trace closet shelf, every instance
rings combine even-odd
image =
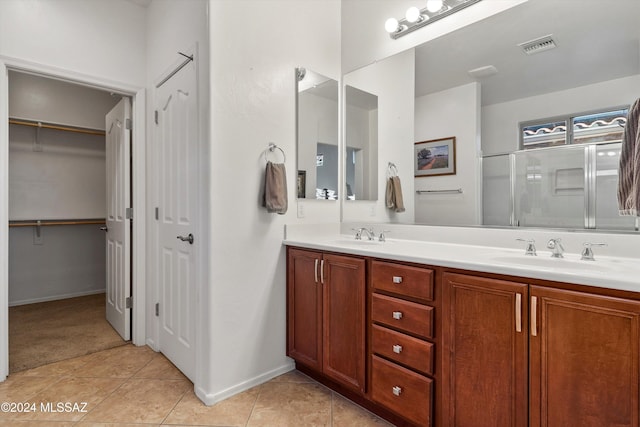
[[[37,220],[15,221],[9,221],[9,227],[17,227],[40,226],[51,226],[74,225],[105,225],[106,221],[105,219],[75,219],[71,220]]]
[[[34,121],[15,119],[9,118],[9,124],[34,127],[38,128],[42,128],[86,134],[104,136],[106,131],[85,128],[65,126]]]

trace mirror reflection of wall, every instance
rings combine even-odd
[[[337,81],[305,68],[297,68],[296,73],[298,95],[297,102],[297,125],[298,129],[297,142],[298,198],[336,200],[338,196],[338,94],[339,90]]]
[[[378,194],[377,170],[378,164],[378,97],[372,94],[348,85],[345,88],[345,98],[346,110],[345,114],[346,138],[346,159],[345,166],[346,200],[377,200]]]
[[[602,14],[596,0],[531,0],[511,9],[416,47],[416,108],[415,125],[417,141],[444,137],[436,126],[443,122],[456,122],[457,134],[478,121],[480,148],[471,160],[482,165],[481,169],[459,168],[456,176],[422,179],[421,185],[440,188],[464,187],[465,195],[430,197],[416,196],[416,222],[443,225],[451,224],[472,225],[474,221],[456,222],[457,212],[480,211],[481,224],[488,225],[610,229],[632,231],[637,228],[637,221],[618,216],[616,199],[618,148],[612,133],[598,140],[590,136],[594,132],[601,132],[604,125],[597,124],[585,130],[567,122],[567,134],[575,134],[576,138],[561,145],[540,148],[540,152],[516,153],[526,148],[521,141],[521,124],[552,118],[605,112],[612,108],[624,108],[640,96],[640,27],[636,24],[640,11],[640,1],[616,1],[616,13]],[[477,200],[461,209],[473,182],[482,183]],[[550,34],[554,42],[542,42],[527,53],[520,44],[542,38]],[[468,101],[474,92],[479,94],[477,106]],[[590,138],[578,138],[579,130],[588,133]],[[447,120],[434,120],[438,113]],[[572,18],[568,19],[548,19],[551,16]],[[598,117],[601,122],[610,121],[607,117]],[[471,111],[464,111],[462,106],[471,106]],[[460,158],[472,148],[463,149]],[[439,108],[427,110],[427,105]]]

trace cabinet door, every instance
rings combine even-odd
[[[323,304],[324,314],[323,371],[326,375],[352,389],[364,393],[365,361],[365,260],[351,257],[334,255],[324,255],[324,300]]]
[[[322,286],[320,282],[320,262],[322,258],[322,254],[318,252],[294,249],[289,249],[287,265],[287,354],[298,362],[316,370],[320,371],[322,367]]]
[[[443,280],[443,395],[443,414],[444,425],[462,427],[527,426],[528,353],[527,306],[527,284],[448,273],[443,273]]]
[[[570,426],[591,427],[614,426],[638,426],[639,398],[639,323],[640,303],[636,301],[531,286],[531,356],[530,360],[531,402],[531,426]]]

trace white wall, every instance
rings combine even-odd
[[[415,102],[415,142],[456,136],[456,175],[450,175],[415,178],[415,190],[446,190],[462,188],[463,194],[429,194],[415,195],[415,223],[434,225],[469,225],[480,224],[480,184],[481,180],[479,156],[480,114],[480,87],[478,83],[473,83],[417,98]]]
[[[0,4],[0,60],[16,68],[33,70],[46,74],[60,76],[105,88],[113,88],[130,93],[139,91],[146,81],[145,64],[145,43],[146,10],[126,0],[100,1],[68,0],[2,0]],[[8,373],[7,348],[7,312],[6,308],[7,301],[8,266],[3,259],[0,263],[0,380]],[[8,130],[6,124],[0,123],[0,161],[4,165],[8,157]],[[8,222],[8,214],[5,182],[0,194],[0,224]],[[3,83],[0,87],[0,112],[7,112],[8,94]],[[137,230],[133,250],[138,253],[137,244],[144,241],[144,233]],[[0,232],[0,244],[8,251],[8,233]],[[144,142],[144,132],[134,127],[134,139]],[[144,268],[133,268],[137,280],[144,280]],[[137,321],[134,317],[134,341],[139,342],[140,333]],[[136,161],[142,157],[135,153],[136,171],[144,171],[144,164]],[[140,115],[143,103],[136,103],[134,107],[134,119]],[[134,183],[134,190],[140,194],[140,189]],[[144,299],[135,297],[134,302]],[[0,83],[6,81],[2,75]]]
[[[282,244],[286,222],[314,221],[314,217],[339,222],[338,202],[304,202],[307,216],[297,220],[295,197],[295,99],[296,91],[294,67],[301,66],[337,80],[340,75],[340,1],[290,0],[260,1],[210,0],[211,83],[211,175],[210,179],[211,223],[210,283],[209,295],[204,295],[210,308],[208,361],[211,368],[202,389],[208,392],[203,398],[209,402],[217,401],[291,368],[291,361],[286,358],[286,297],[285,249]],[[260,204],[265,163],[262,154],[271,140],[287,153],[287,175],[289,210],[285,215],[269,214]]]
[[[585,112],[624,105],[631,105],[638,96],[638,89],[640,85],[640,75],[627,77],[575,88],[482,107],[482,149],[483,155],[497,154],[519,150],[519,122],[547,118],[562,115]]]
[[[96,1],[76,0],[1,0],[0,5],[0,55],[71,71],[112,81],[140,85],[145,83],[145,9],[125,0]]]
[[[411,223],[414,219],[413,181],[412,159],[414,136],[414,64],[415,60],[414,49],[407,51],[349,73],[344,76],[344,84],[352,86],[378,96],[378,156],[377,160],[378,180],[378,201],[348,201],[343,205],[343,221],[396,222]],[[385,196],[387,164],[393,162],[397,167],[402,186],[404,203],[406,211],[402,213],[396,213],[386,208],[384,201]]]
[[[522,3],[528,0],[484,0],[442,20],[427,25],[419,30],[395,40],[391,38],[384,28],[384,23],[388,18],[393,17],[399,20],[404,17],[406,10],[413,5],[423,8],[426,2],[417,2],[413,0],[342,0],[342,69],[345,73],[358,68],[406,50],[507,9]]]

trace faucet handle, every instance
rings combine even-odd
[[[563,258],[563,253],[565,250],[562,244],[561,243],[561,238],[551,238],[547,243],[547,248],[552,250],[553,251],[551,256],[555,258]]]
[[[351,228],[351,230],[356,232],[355,237],[356,240],[361,240],[361,234],[363,230],[363,228]]]
[[[583,244],[584,248],[581,254],[581,260],[591,261],[595,260],[592,248],[594,246],[602,247],[603,246],[607,246],[607,244],[605,243],[596,243],[586,242],[584,243]]]
[[[386,237],[385,233],[387,233],[392,232],[389,230],[382,230],[379,234],[379,240],[380,242],[384,242],[386,241]]]
[[[535,244],[535,240],[533,239],[528,239],[518,238],[515,240],[520,241],[528,243],[527,244],[525,252],[525,255],[532,256],[537,256]]]

